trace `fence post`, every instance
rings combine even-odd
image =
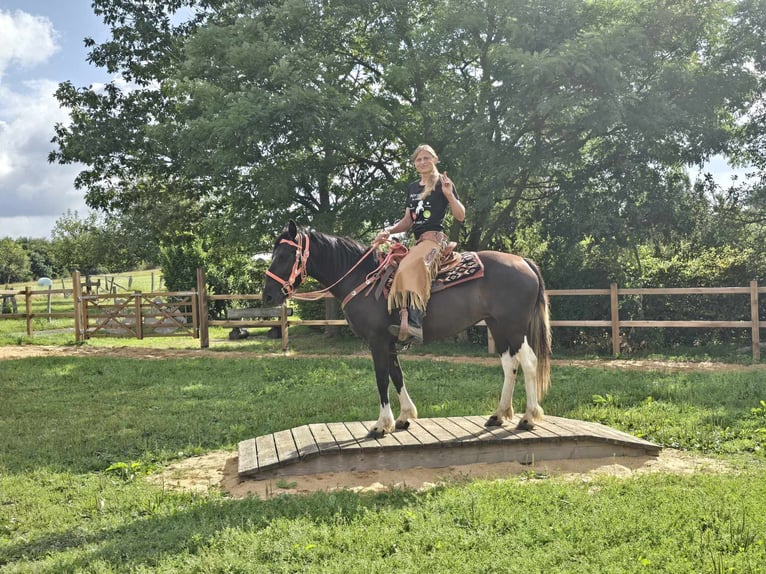
[[[199,338],[200,334],[199,323],[199,294],[197,290],[192,293],[191,299],[193,338]]]
[[[72,289],[72,295],[74,304],[75,336],[76,343],[80,343],[84,340],[83,325],[84,312],[82,308],[84,304],[82,298],[81,279],[79,271],[75,270],[72,274],[72,280],[73,284]]]
[[[135,307],[136,325],[136,329],[137,339],[142,340],[143,338],[143,316],[142,293],[139,291],[134,291],[133,295],[134,299]]]
[[[28,336],[32,336],[33,332],[33,328],[31,302],[31,290],[29,286],[25,286],[25,302],[26,314],[27,332]]]
[[[289,342],[288,337],[288,322],[287,307],[286,302],[282,302],[280,317],[281,327],[281,331],[282,351],[285,352],[288,350],[288,346]]]
[[[613,356],[616,357],[620,355],[620,342],[619,317],[618,294],[618,290],[617,283],[610,283],[610,299],[611,321],[612,338]]]
[[[206,278],[204,268],[197,268],[197,287],[198,295],[199,317],[200,343],[200,348],[209,348],[209,343],[208,306],[208,301],[206,289]]]
[[[756,362],[760,361],[760,335],[759,312],[758,285],[757,280],[751,280],[750,285],[751,315],[752,329],[752,346],[753,360]]]

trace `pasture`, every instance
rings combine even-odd
[[[625,478],[597,475],[560,476],[539,466],[494,480],[452,480],[428,490],[390,488],[378,493],[319,492],[302,496],[279,495],[291,485],[278,483],[272,497],[236,499],[214,485],[204,493],[175,492],[150,479],[174,461],[219,450],[234,450],[239,440],[305,423],[336,420],[369,420],[377,417],[377,401],[369,358],[347,354],[353,344],[335,356],[325,341],[322,355],[272,356],[242,353],[145,350],[124,355],[76,353],[0,361],[0,572],[372,572],[386,569],[404,572],[764,572],[766,561],[766,372],[763,368],[626,370],[553,365],[553,386],[542,404],[549,414],[604,423],[670,448],[714,461],[690,473],[635,473]],[[408,386],[422,417],[491,413],[496,404],[501,380],[500,365],[456,360],[439,362],[409,354],[401,359]],[[514,400],[517,410],[524,408],[523,384]]]

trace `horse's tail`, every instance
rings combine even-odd
[[[538,298],[534,308],[529,330],[529,342],[537,358],[537,390],[538,400],[542,399],[550,385],[551,351],[551,336],[548,298],[543,278],[539,268],[532,260],[524,259],[537,276],[538,282]]]

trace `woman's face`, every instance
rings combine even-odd
[[[434,170],[434,166],[438,159],[427,151],[422,150],[415,156],[414,163],[417,172],[422,175],[429,174]]]

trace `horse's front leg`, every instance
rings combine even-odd
[[[395,422],[390,404],[388,391],[389,379],[389,369],[388,344],[386,343],[371,344],[376,381],[379,397],[380,413],[378,419],[372,428],[368,431],[368,437],[375,438],[380,438],[384,436],[386,432],[393,432],[395,426]]]
[[[409,420],[417,419],[418,415],[416,406],[412,401],[403,382],[403,375],[396,351],[395,343],[391,343],[389,350],[389,370],[390,376],[398,396],[400,408],[400,412],[399,416],[396,420],[395,427],[402,430],[409,428]]]

